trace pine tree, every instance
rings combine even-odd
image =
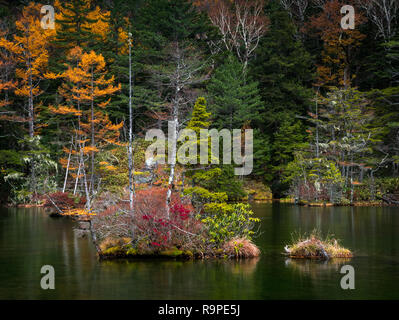
[[[193,5],[192,1],[184,0],[150,0],[145,3],[140,13],[139,23],[144,30],[160,35],[166,40],[181,43],[188,40],[192,40],[196,39],[198,43],[198,37],[202,34],[210,31],[209,21],[205,14],[199,12]]]
[[[249,120],[256,123],[259,120],[259,116],[262,105],[259,94],[258,83],[250,80],[246,81],[242,72],[242,66],[234,56],[230,55],[226,60],[226,62],[216,70],[214,75],[207,86],[210,102],[210,109],[213,115],[213,122],[216,127],[233,129],[242,127],[244,123]]]
[[[281,196],[287,187],[281,180],[285,173],[286,168],[289,163],[294,160],[294,153],[307,147],[305,127],[301,121],[287,117],[281,124],[277,132],[273,136],[273,141],[272,152],[273,158],[271,171],[273,178],[272,182],[273,184],[273,190],[275,194]]]
[[[297,130],[301,126],[297,117],[306,116],[313,92],[310,88],[313,78],[312,58],[305,48],[301,41],[297,36],[298,30],[288,14],[278,2],[270,2],[266,8],[270,21],[270,25],[267,33],[261,41],[256,52],[256,58],[250,66],[250,75],[259,81],[259,88],[263,106],[260,112],[260,120],[254,138],[254,173],[269,182],[273,182],[273,191],[278,197],[284,190],[281,179],[281,175],[288,160],[293,158],[293,152],[297,142],[300,149],[300,139],[302,135]],[[283,145],[281,139],[290,144],[287,146]]]
[[[190,120],[186,128],[194,131],[197,137],[196,142],[197,154],[196,165],[186,165],[187,176],[192,179],[192,186],[195,187],[205,188],[209,192],[214,194],[220,192],[225,193],[230,201],[237,200],[245,196],[245,192],[243,190],[242,181],[238,180],[234,173],[234,166],[226,164],[211,165],[211,161],[214,160],[214,155],[212,155],[211,142],[209,137],[204,138],[207,140],[201,140],[200,130],[204,129],[208,129],[211,124],[211,113],[206,110],[206,101],[204,97],[200,97],[196,100]],[[202,144],[208,147],[208,164],[200,164],[200,158],[199,154],[201,146]]]
[[[190,120],[188,123],[187,128],[195,131],[197,135],[197,138],[199,138],[200,130],[202,129],[206,129],[209,127],[210,123],[209,118],[210,120],[211,113],[207,112],[206,105],[206,101],[204,97],[199,97],[196,101],[194,106]]]
[[[297,30],[286,11],[285,12],[277,2],[271,2],[268,7],[269,13],[270,24],[268,32],[262,40],[256,53],[256,58],[251,66],[250,74],[259,81],[259,89],[265,108],[261,121],[263,131],[271,135],[275,132],[286,117],[304,116],[308,110],[309,101],[312,96],[312,92],[309,88],[313,80],[312,59],[300,40],[296,38]]]

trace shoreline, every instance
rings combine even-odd
[[[351,204],[336,204],[328,202],[321,202],[323,203],[313,202],[307,203],[303,202],[295,203],[294,199],[286,199],[254,199],[250,200],[246,199],[240,200],[241,202],[250,203],[272,203],[274,202],[290,204],[307,207],[347,207],[351,206],[358,207],[394,207],[399,206],[398,204],[389,204],[382,201],[358,201]],[[8,203],[0,204],[0,207],[9,208],[40,208],[45,206],[45,203],[37,204],[33,203],[27,204],[18,204],[16,205]]]

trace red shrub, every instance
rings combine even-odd
[[[153,188],[140,191],[136,194],[135,202],[136,224],[138,234],[150,244],[155,247],[183,246],[188,237],[192,237],[200,231],[200,225],[194,217],[194,209],[188,199],[181,198],[178,193],[173,193],[171,199],[171,203],[169,211],[169,218],[167,217],[166,202],[166,195],[167,189],[163,188]]]
[[[132,221],[129,212],[129,202],[125,200],[108,207],[103,211],[98,213],[94,220],[95,229],[99,230],[99,237],[129,237],[134,226],[135,234],[135,239],[139,242],[141,247],[165,249],[174,246],[185,248],[192,246],[194,242],[199,241],[202,229],[202,225],[195,217],[194,209],[189,199],[182,198],[178,193],[172,193],[171,202],[168,219],[166,204],[166,188],[153,187],[149,189],[137,191],[134,200],[134,221]]]
[[[73,196],[75,195],[67,193],[61,192],[57,192],[55,193],[49,194],[49,197],[61,211],[65,211],[73,209],[83,209],[86,203],[86,201],[85,197]],[[47,199],[46,204],[43,206],[48,207],[54,207],[54,205],[51,201]]]

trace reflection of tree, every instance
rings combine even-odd
[[[102,297],[109,298],[150,299],[187,299],[188,297],[196,299],[216,299],[229,298],[233,299],[244,298],[251,298],[252,291],[247,290],[255,285],[256,266],[259,259],[231,260],[194,260],[184,261],[153,259],[132,260],[117,260],[101,261],[95,271],[96,277],[91,284],[91,293],[96,296],[96,288],[104,286],[108,288],[118,288],[117,292],[111,290]]]
[[[193,267],[193,264],[198,263],[201,265],[202,261],[192,261],[194,260],[184,261],[168,260],[164,261],[156,259],[155,261],[151,260],[141,260],[137,261],[133,260],[129,260],[109,260],[101,261],[101,265],[104,271],[109,270],[115,270],[115,269],[127,271],[144,271],[149,269],[148,265],[154,266],[158,266],[164,270],[168,270],[175,271],[182,267],[188,269]],[[260,258],[256,257],[257,258],[235,260],[221,261],[210,261],[211,264],[215,263],[222,267],[223,271],[230,272],[235,275],[250,275],[256,270],[256,266]]]
[[[289,258],[285,260],[285,266],[293,270],[301,275],[307,275],[313,280],[320,280],[325,279],[326,274],[339,274],[341,267],[346,264],[352,259],[346,258],[332,259],[325,261],[318,260],[300,259],[293,259]]]
[[[235,275],[240,275],[247,276],[253,274],[256,269],[257,264],[260,258],[256,257],[257,258],[246,259],[242,259],[235,261],[226,261],[224,265],[225,270],[230,272]]]

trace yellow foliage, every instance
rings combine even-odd
[[[108,11],[102,11],[97,5],[96,8],[88,14],[88,18],[91,20],[96,20],[96,21],[92,23],[87,23],[83,25],[88,28],[93,34],[95,34],[99,35],[102,40],[105,40],[110,28],[109,24],[110,12]]]
[[[83,151],[86,155],[86,153],[97,152],[100,150],[97,147],[93,146],[87,146],[83,148]]]
[[[49,110],[54,113],[61,114],[72,114],[77,116],[82,115],[82,112],[78,110],[73,107],[63,106],[59,106],[56,108],[52,106],[49,106]]]
[[[68,216],[95,216],[96,214],[92,212],[94,211],[89,211],[84,209],[72,209],[63,212],[63,215]]]

